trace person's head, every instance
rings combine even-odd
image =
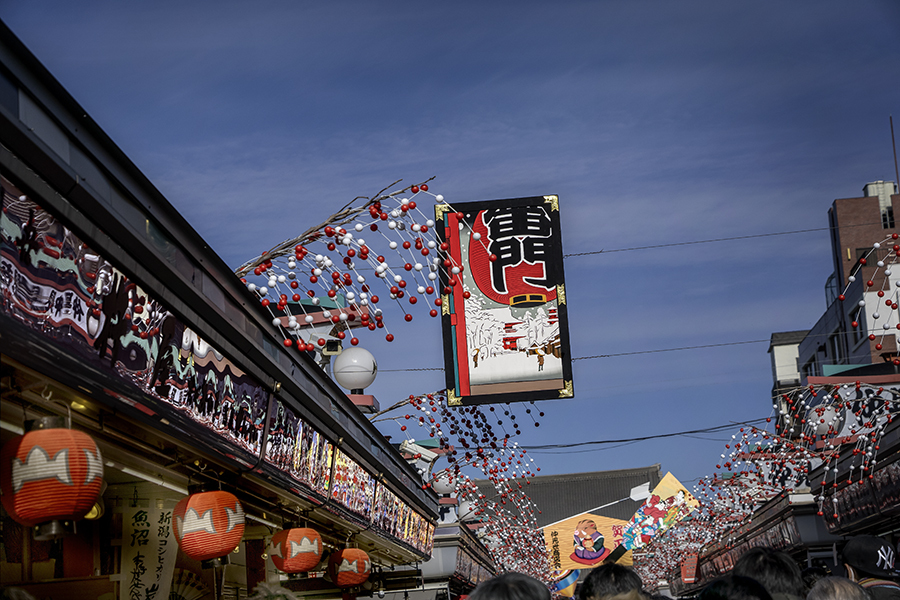
[[[823,566],[812,566],[802,570],[801,574],[807,594],[810,591],[817,581],[831,575],[831,571],[827,568]]]
[[[812,587],[807,596],[807,600],[873,600],[870,592],[857,583],[843,577],[825,577],[818,580]]]
[[[842,559],[847,569],[848,577],[855,581],[866,577],[870,577],[894,580],[900,575],[895,569],[895,553],[890,544],[881,538],[869,535],[863,535],[852,538],[844,547],[842,553]]]
[[[805,593],[803,581],[800,569],[794,560],[785,553],[768,548],[753,548],[742,555],[735,564],[732,572],[736,575],[752,578],[761,583],[770,595],[781,594],[803,597]]]
[[[614,563],[601,565],[591,570],[581,586],[579,593],[579,600],[599,600],[634,590],[640,591],[643,586],[641,579],[633,570],[625,566]]]
[[[550,600],[551,595],[548,587],[536,579],[524,574],[513,572],[507,572],[480,583],[469,596],[469,600]]]
[[[698,600],[773,600],[761,583],[751,578],[738,575],[732,573],[713,580],[698,594]]]

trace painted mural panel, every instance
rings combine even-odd
[[[349,456],[337,448],[334,453],[334,461],[333,476],[330,497],[350,511],[364,517],[368,522],[372,517],[372,506],[376,482],[375,478],[371,475]]]
[[[387,487],[380,484],[376,490],[373,513],[373,525],[389,535],[405,542],[410,546],[430,556],[432,550],[435,526],[406,504]]]
[[[292,478],[323,498],[327,498],[329,494],[331,467],[334,448],[332,443],[304,420],[293,410],[278,399],[272,416],[265,460],[277,468],[290,474]]]
[[[259,454],[267,397],[265,389],[202,339],[148,292],[92,249],[62,223],[3,179],[3,203],[0,231],[0,311],[36,331],[95,368],[101,369],[144,393],[143,402],[116,394],[117,399],[150,416],[164,411],[166,406],[250,454]]]

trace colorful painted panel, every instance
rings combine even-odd
[[[375,489],[375,478],[363,469],[359,464],[337,448],[334,453],[334,471],[331,492],[331,498],[350,511],[363,517],[368,521],[372,516],[372,506]]]
[[[435,526],[415,511],[405,503],[389,489],[383,485],[379,485],[376,491],[373,515],[373,525],[388,534],[405,542],[410,546],[430,556],[432,550]]]
[[[621,547],[628,550],[644,547],[655,536],[665,531],[685,517],[698,507],[699,503],[671,473],[667,473],[653,491],[651,495],[639,508],[626,525],[624,529]]]
[[[588,512],[576,515],[544,527],[543,532],[551,569],[560,571],[593,567],[598,565],[611,554],[612,549],[622,542],[626,521],[607,517]],[[616,562],[628,566],[632,564],[632,554],[626,554]]]
[[[278,399],[272,415],[268,445],[265,460],[282,471],[288,472],[293,479],[324,498],[328,497],[330,482],[330,475],[333,452],[333,444],[323,435],[297,415],[293,410]]]
[[[93,250],[63,224],[3,178],[3,204],[0,231],[0,312],[45,336],[90,366],[129,384],[143,394],[133,397],[113,396],[149,416],[174,409],[176,414],[201,426],[253,456],[259,454],[268,394],[258,383],[201,338],[147,291]]]
[[[443,310],[443,327],[447,389],[450,403],[463,405],[573,397],[572,376],[558,203],[557,196],[548,196],[436,206],[440,240],[445,244],[452,264],[450,280],[444,281]]]

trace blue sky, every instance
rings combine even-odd
[[[294,237],[359,195],[370,195],[399,178],[411,183],[436,176],[430,188],[452,202],[551,194],[560,195],[564,251],[571,254],[827,227],[827,209],[835,198],[856,197],[869,180],[895,180],[888,115],[900,116],[900,8],[892,1],[714,2],[710,1],[472,2],[81,2],[0,0],[0,17],[224,259],[234,267],[285,239]],[[525,446],[638,437],[714,426],[769,416],[772,379],[766,342],[662,353],[659,349],[768,339],[772,332],[811,328],[825,308],[824,285],[832,267],[826,231],[568,258],[565,263],[574,357],[638,353],[574,363],[576,399],[539,403],[541,427],[525,427],[519,441]],[[686,482],[711,473],[728,435],[717,434],[605,446],[589,452],[532,453],[543,474],[626,468],[658,463]],[[423,315],[409,325],[393,327],[398,339],[389,347],[376,336],[361,336],[383,371],[371,389],[383,404],[443,387],[441,373],[396,370],[442,366],[439,324]],[[531,423],[522,406],[512,406],[521,423]],[[399,427],[389,424],[383,430],[398,439]]]

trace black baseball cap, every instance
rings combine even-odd
[[[842,551],[843,561],[864,574],[892,578],[900,576],[900,572],[895,568],[896,553],[891,544],[879,537],[868,535],[852,537],[847,543]]]

